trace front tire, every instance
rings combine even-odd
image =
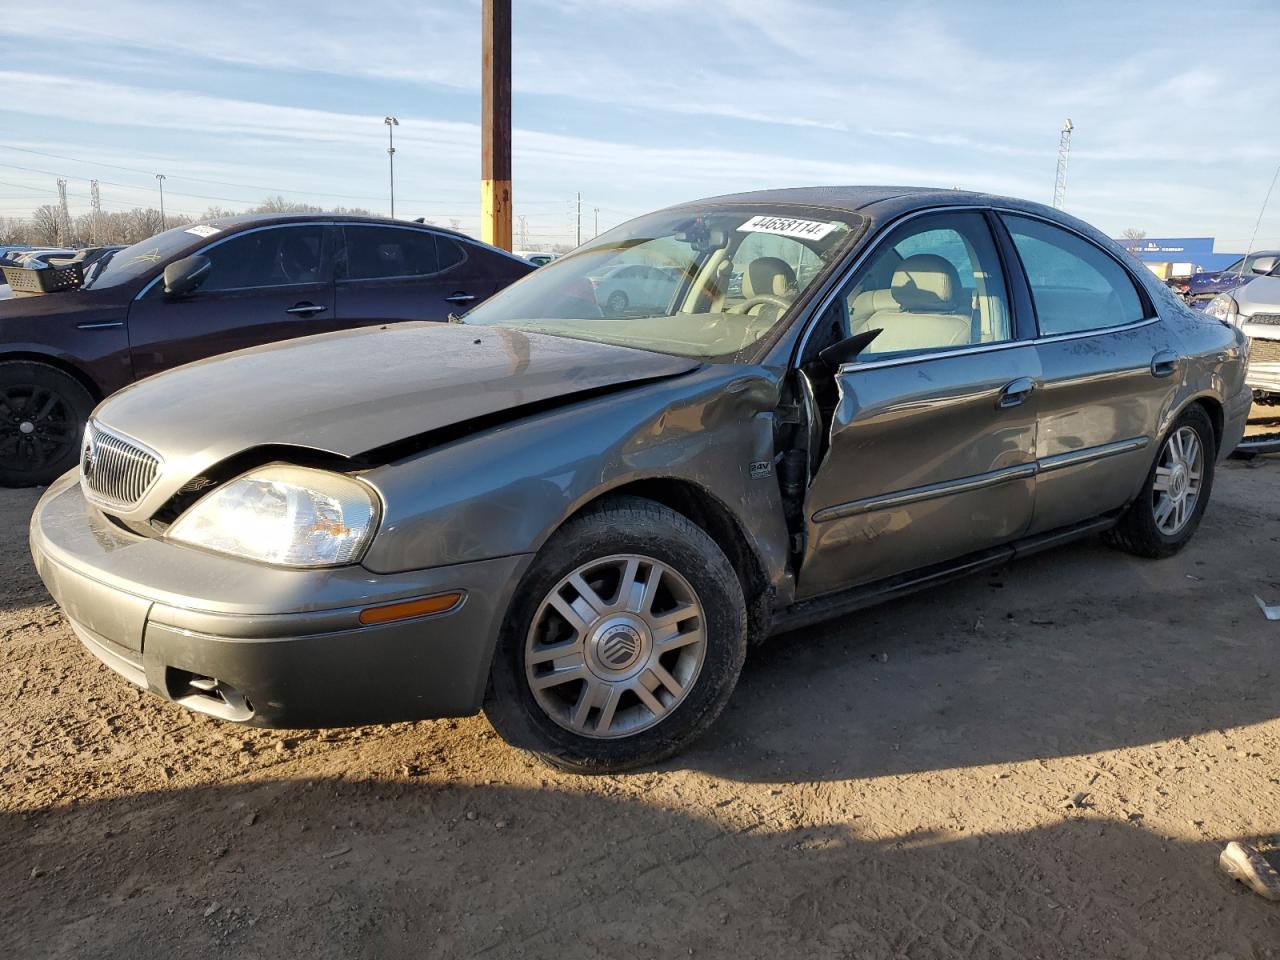
[[[94,406],[93,398],[85,387],[70,374],[44,363],[23,361],[0,361],[0,487],[24,487],[48,484],[77,464],[84,425]]]
[[[629,299],[626,293],[620,290],[617,290],[610,294],[606,302],[607,309],[614,314],[620,314],[626,310],[629,305]]]
[[[1191,538],[1199,524],[1211,493],[1217,452],[1215,434],[1208,415],[1200,405],[1194,404],[1183,412],[1162,441],[1156,459],[1137,499],[1131,504],[1108,536],[1109,542],[1120,549],[1141,557],[1155,559],[1169,557],[1181,550]]]
[[[741,586],[732,565],[710,537],[686,517],[652,501],[629,497],[608,500],[571,520],[547,542],[518,587],[495,650],[485,710],[495,729],[509,744],[530,751],[554,767],[585,773],[607,773],[655,763],[679,751],[708,728],[726,705],[740,674],[747,648],[747,617]]]

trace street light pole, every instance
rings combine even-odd
[[[155,176],[159,184],[160,203],[161,223],[161,230],[165,230],[166,222],[164,200],[163,183],[166,178],[164,174],[155,174]]]
[[[393,219],[395,217],[394,196],[394,156],[395,152],[393,135],[394,127],[399,125],[397,117],[387,115],[384,119],[384,124],[388,126],[389,145],[387,150],[389,159],[390,193],[390,214]]]

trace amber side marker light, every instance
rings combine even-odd
[[[363,609],[359,615],[359,623],[366,625],[377,624],[447,612],[457,608],[462,602],[464,594],[459,591],[430,597]]]

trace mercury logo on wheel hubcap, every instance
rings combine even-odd
[[[641,640],[637,632],[629,626],[621,625],[602,639],[599,644],[600,657],[603,662],[614,669],[624,669],[634,661],[640,652]]]
[[[25,421],[20,424],[19,429],[22,434],[30,434],[34,432],[35,428],[34,424],[29,421]]]

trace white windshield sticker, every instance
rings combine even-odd
[[[754,217],[737,229],[742,232],[761,232],[811,240],[819,240],[838,227],[838,223],[812,221],[794,218],[761,215]]]
[[[204,238],[210,237],[222,231],[219,228],[209,225],[196,225],[187,229],[185,232]]]

